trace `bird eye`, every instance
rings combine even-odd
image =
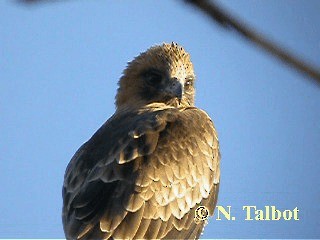
[[[194,83],[193,78],[186,78],[185,82],[184,86],[185,84],[185,88],[187,88],[193,86],[193,81]]]
[[[145,79],[146,80],[148,84],[153,85],[157,85],[161,83],[163,78],[160,72],[156,70],[152,70],[148,71],[143,74]]]

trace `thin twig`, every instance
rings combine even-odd
[[[250,28],[233,17],[228,13],[224,10],[217,6],[216,2],[205,0],[183,0],[186,2],[193,5],[207,14],[216,22],[220,24],[222,27],[232,29],[236,31],[245,38],[249,40],[268,52],[272,54],[285,63],[305,74],[309,76],[309,79],[316,83],[320,88],[320,71],[294,56],[294,55],[285,50],[255,31]]]

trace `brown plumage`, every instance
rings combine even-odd
[[[195,209],[199,206],[206,206],[212,216],[216,204],[220,177],[219,164],[220,160],[218,138],[212,122],[207,114],[194,106],[194,85],[195,77],[189,55],[183,48],[173,43],[152,47],[130,62],[119,82],[119,87],[116,99],[116,112],[74,155],[66,170],[63,188],[63,222],[65,234],[68,239],[139,239],[144,238],[193,239],[198,238],[203,229],[205,222],[194,221]]]

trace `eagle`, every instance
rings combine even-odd
[[[116,111],[73,156],[66,169],[62,192],[63,200],[62,219],[66,239],[198,239],[207,221],[206,218],[199,218],[197,210],[201,206],[202,215],[213,215],[217,200],[220,177],[220,157],[218,137],[213,123],[206,112],[194,106],[195,86],[195,75],[189,54],[175,42],[153,46],[129,62],[120,79],[115,101]]]

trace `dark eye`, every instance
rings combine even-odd
[[[144,78],[148,84],[155,86],[155,85],[159,85],[162,81],[163,77],[161,73],[159,71],[155,70],[150,70],[148,71],[143,74]]]
[[[184,83],[185,87],[185,88],[192,87],[194,83],[194,79],[192,78],[186,78],[185,81],[185,85]]]

